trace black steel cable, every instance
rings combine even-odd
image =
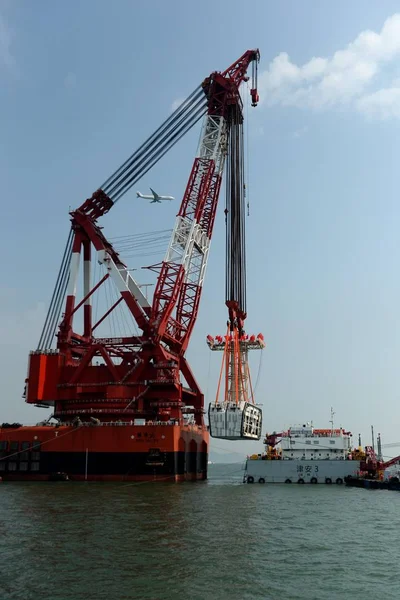
[[[198,121],[205,113],[205,107],[200,103],[196,106],[197,110],[191,117],[191,120],[182,119],[175,127],[175,132],[172,136],[170,131],[162,141],[164,144],[155,148],[152,155],[146,156],[119,182],[117,186],[106,193],[115,203],[141,178],[182,138]],[[144,159],[149,160],[143,164]],[[120,183],[123,183],[122,188]]]
[[[165,235],[157,238],[150,238],[145,240],[133,241],[129,243],[126,242],[124,243],[114,245],[114,248],[120,253],[124,252],[138,248],[142,249],[143,248],[147,248],[151,246],[158,245],[165,240],[169,240],[170,236]]]
[[[228,118],[229,130],[229,149],[226,174],[226,278],[226,302],[232,301],[236,303],[238,309],[242,314],[246,314],[246,261],[245,238],[245,206],[244,183],[244,144],[243,121],[241,110],[239,106],[235,104]]]
[[[118,188],[143,161],[144,158],[150,153],[154,153],[157,149],[158,145],[165,141],[172,131],[173,132],[178,122],[182,123],[190,118],[193,111],[197,109],[198,106],[203,105],[204,107],[204,99],[200,98],[192,108],[192,110],[186,114],[179,115],[152,140],[145,143],[143,150],[136,152],[134,156],[127,166],[118,173],[118,176],[105,186],[104,191],[110,196],[115,193]]]
[[[194,96],[203,94],[201,86],[198,86],[188,97],[160,126],[132,155],[102,184],[101,189],[105,190],[104,189],[110,185],[125,167],[129,166],[129,164],[144,147],[154,140],[159,133],[177,117],[181,115],[184,110],[186,110],[187,106],[192,100]]]
[[[164,230],[160,230],[148,232],[144,232],[136,234],[132,234],[123,236],[117,236],[109,238],[112,243],[116,240],[131,239],[135,239],[151,235],[157,235],[167,233],[171,233],[173,229],[166,229]]]
[[[142,177],[185,135],[189,132],[192,128],[205,113],[205,110],[202,106],[194,115],[192,120],[186,127],[182,126],[166,143],[159,151],[159,154],[152,158],[145,164],[140,172],[135,174],[128,180],[123,188],[119,190],[117,195],[111,198],[115,203]]]
[[[65,263],[63,271],[63,276],[62,281],[59,288],[57,297],[54,306],[53,312],[52,319],[49,325],[47,336],[45,343],[45,348],[51,348],[54,338],[60,317],[63,303],[64,302],[68,285],[70,273],[70,262],[72,254],[72,247],[69,255],[69,259]]]
[[[176,127],[177,123],[181,123],[186,120],[190,120],[193,113],[201,105],[205,113],[206,103],[206,99],[203,94],[199,93],[196,97],[180,111],[174,114],[174,118],[170,119],[137,150],[128,160],[128,162],[119,169],[116,175],[109,180],[102,189],[110,196],[118,190],[118,186],[122,184],[138,166],[148,154],[156,151],[158,146],[173,132]]]
[[[61,280],[62,274],[64,270],[65,264],[68,264],[72,250],[73,232],[72,227],[68,236],[67,241],[61,263],[56,282],[50,302],[49,307],[46,318],[39,341],[38,345],[37,350],[41,350],[45,348],[43,344],[45,337],[47,340],[47,332],[51,315],[53,311],[53,305],[55,301],[56,295],[58,292]]]

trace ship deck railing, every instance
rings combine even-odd
[[[37,423],[31,426],[53,427],[54,428],[77,426],[81,427],[84,426],[96,427],[125,426],[135,426],[139,427],[150,426],[184,426],[199,430],[208,430],[207,426],[203,426],[192,423],[164,422],[166,421],[146,421],[145,423],[135,424],[134,421],[114,421],[94,423],[87,421],[83,421],[78,424],[73,422],[51,423]]]
[[[248,455],[247,460],[261,461],[259,460],[267,461],[312,461],[316,462],[325,461],[353,461],[358,459],[349,458],[345,456],[341,455],[337,455],[329,457],[310,458],[304,457],[297,458],[291,457],[284,457],[280,455],[273,457],[269,457],[265,454],[261,455]]]

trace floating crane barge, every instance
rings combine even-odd
[[[247,70],[252,66],[251,98],[253,107],[258,103],[257,78],[258,50],[248,50],[224,72],[213,72],[137,151],[78,208],[71,212],[71,228],[47,317],[37,349],[30,353],[24,397],[27,403],[53,410],[54,423],[31,426],[4,423],[0,428],[0,477],[4,480],[47,480],[62,479],[100,481],[152,480],[171,481],[205,479],[207,475],[209,433],[204,421],[204,396],[185,357],[198,312],[225,163],[230,148],[237,148],[236,126],[244,120],[239,90],[241,84],[248,81]],[[99,225],[99,221],[114,205],[203,116],[204,120],[198,149],[164,260],[149,267],[158,277],[151,304],[146,298],[126,265]],[[140,330],[141,334],[112,338],[96,337],[98,326],[123,302]],[[112,281],[118,293],[118,298],[95,323],[92,308],[93,298],[106,280]],[[243,313],[233,297],[230,306],[230,328],[233,337],[242,336]],[[237,190],[243,182],[233,178],[235,173],[234,162],[227,172],[227,188]],[[105,276],[93,285],[93,258],[105,269]],[[77,297],[77,282],[81,274],[83,285],[82,298]],[[82,328],[78,331],[77,312],[81,315]],[[242,227],[236,220],[234,227]]]

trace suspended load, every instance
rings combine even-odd
[[[208,414],[210,431],[210,435],[215,438],[231,440],[244,439],[248,439],[259,440],[262,432],[262,412],[260,408],[254,404],[242,401],[237,403],[210,404]]]
[[[236,440],[248,439],[260,440],[262,432],[262,410],[255,402],[248,361],[248,350],[253,349],[263,350],[265,343],[262,334],[255,336],[240,335],[237,328],[232,332],[228,331],[225,336],[207,336],[207,343],[212,351],[223,351],[223,356],[215,404],[210,402],[208,413],[210,436],[221,439]],[[223,374],[225,374],[225,391],[223,401],[219,399]]]

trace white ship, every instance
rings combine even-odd
[[[267,434],[265,439],[266,451],[262,454],[257,454],[247,457],[244,478],[244,482],[251,483],[293,483],[302,484],[306,483],[343,484],[346,475],[356,475],[359,470],[363,452],[360,445],[357,449],[352,449],[352,434],[342,428],[316,429],[311,423],[293,426],[286,431],[278,433]]]

